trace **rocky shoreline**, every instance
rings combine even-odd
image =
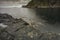
[[[49,32],[43,33],[40,32],[38,28],[37,30],[35,26],[31,24],[31,25],[23,20],[22,18],[18,19],[13,18],[11,15],[5,14],[1,14],[0,12],[0,25],[2,22],[5,26],[6,25],[8,26],[4,28],[0,26],[1,27],[0,30],[0,40],[60,40],[60,34],[58,33]]]
[[[47,1],[41,0],[33,0],[31,1],[25,6],[22,7],[33,8],[57,8],[58,7],[59,9],[60,5],[59,6],[60,2],[59,0],[52,0],[54,1],[50,0],[52,1],[46,0]]]

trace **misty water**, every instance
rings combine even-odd
[[[42,32],[51,32],[60,33],[60,24],[59,26],[60,23],[56,22],[57,23],[52,23],[53,21],[48,21],[47,19],[47,21],[44,19],[41,18],[45,16],[43,15],[41,17],[41,14],[45,14],[47,15],[48,12],[49,14],[49,15],[53,13],[53,15],[57,15],[55,14],[59,13],[59,8],[55,8],[53,9],[49,8],[51,9],[47,8],[35,9],[28,8],[24,8],[20,7],[22,8],[14,7],[10,7],[12,8],[0,8],[0,13],[6,13],[13,16],[15,18],[21,18],[28,22],[29,23],[34,22],[40,26],[36,27],[36,29],[38,29]],[[50,22],[51,22],[51,23],[50,23]]]

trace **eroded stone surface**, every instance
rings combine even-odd
[[[7,25],[7,27],[4,28],[2,27],[0,28],[0,40],[60,40],[60,35],[58,33],[46,32],[46,33],[41,33],[39,29],[36,29],[37,26],[35,27],[33,25],[30,25],[29,23],[25,22],[23,19],[20,18],[20,19],[16,19],[9,15],[8,14],[1,14],[0,17],[1,20],[0,23],[3,23],[4,25]],[[6,21],[6,20],[8,20]],[[3,20],[3,21],[2,20]],[[1,22],[2,21],[2,22]]]

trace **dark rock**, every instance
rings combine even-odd
[[[59,3],[60,5],[60,0],[33,0],[31,1],[25,6],[22,7],[34,8],[51,8],[60,7]]]
[[[10,20],[10,22],[7,21],[5,22],[5,20],[3,20],[4,22],[1,22],[1,23],[4,23],[5,25],[8,25],[8,27],[5,28],[3,28],[0,30],[0,40],[60,40],[60,36],[59,33],[52,33],[53,32],[41,33],[39,29],[36,29],[36,28],[35,29],[33,25],[29,25],[30,24],[24,21],[21,17],[20,19],[15,19],[15,18],[12,18],[10,15],[8,16],[9,18],[5,18],[8,17],[6,15],[8,15],[7,13],[4,17],[4,14],[1,14],[2,16],[0,16],[1,17],[1,19],[6,19],[6,20],[9,19]],[[8,24],[5,24],[5,23],[8,23]],[[11,17],[11,18],[10,17]],[[9,18],[10,18],[10,19]],[[12,20],[13,19],[13,20]],[[5,23],[4,22],[5,22]],[[11,23],[12,22],[12,23]]]

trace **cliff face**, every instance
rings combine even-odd
[[[37,8],[44,7],[42,8],[49,7],[59,7],[60,6],[59,3],[60,5],[60,0],[33,0],[29,2],[26,6],[27,7]]]

